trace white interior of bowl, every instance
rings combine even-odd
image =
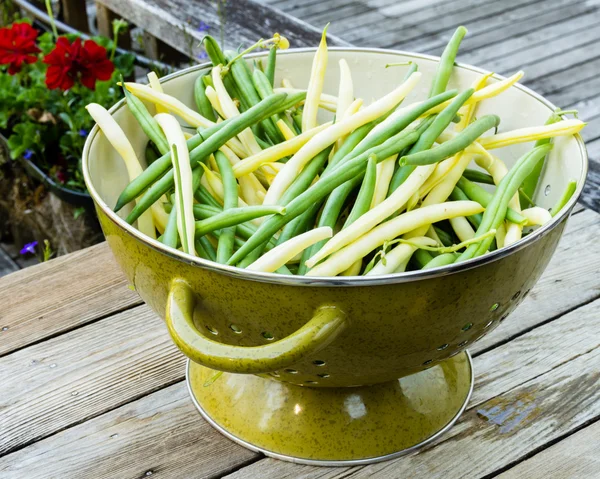
[[[369,49],[331,49],[329,56],[324,92],[336,95],[339,81],[339,60],[346,59],[351,69],[356,97],[362,97],[367,104],[389,92],[401,82],[408,67],[400,66],[386,68],[386,64],[411,61],[416,62],[423,75],[420,83],[405,101],[404,105],[426,98],[438,61],[436,57],[398,52]],[[540,207],[549,208],[555,204],[572,178],[578,182],[577,197],[581,191],[587,170],[586,154],[581,137],[558,137],[547,161],[534,200]],[[129,181],[123,161],[104,136],[94,129],[86,144],[84,158],[87,168],[88,185],[93,195],[110,208],[114,206],[119,195]],[[478,106],[476,117],[491,113],[501,116],[500,132],[544,124],[554,108],[552,104],[524,87],[517,85],[498,96],[484,101]],[[307,88],[314,51],[310,49],[285,51],[277,57],[276,86],[280,85],[282,78],[289,78],[296,88]],[[195,109],[193,94],[194,81],[205,69],[197,67],[164,78],[163,87],[165,92],[176,97],[190,107]],[[143,162],[147,138],[127,108],[116,106],[113,110],[114,117],[129,138],[139,158]],[[466,89],[482,74],[483,70],[459,64],[454,68],[448,88]],[[496,150],[492,152],[510,167],[522,155],[533,147],[530,142]],[[131,208],[124,208],[119,214],[123,218]],[[498,77],[489,81],[498,81]],[[153,107],[148,105],[152,113]]]

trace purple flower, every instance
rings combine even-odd
[[[21,250],[20,249],[20,254],[23,255],[31,254],[35,254],[35,249],[38,244],[38,242],[37,241],[33,241],[33,242],[25,244]]]
[[[204,21],[200,21],[197,28],[197,31],[201,32],[205,32],[209,30],[210,26],[206,23]]]
[[[208,55],[205,51],[201,51],[200,53],[196,55],[197,59],[202,60],[206,59],[208,56]]]
[[[24,152],[23,156],[26,160],[30,160],[33,155],[33,151],[30,149],[28,149]]]
[[[87,138],[88,132],[84,129],[80,129],[78,133],[79,133],[80,136],[85,138],[86,136]]]

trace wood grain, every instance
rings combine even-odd
[[[85,477],[103,478],[136,479],[149,476],[163,478],[195,478],[216,477],[255,459],[258,455],[228,440],[204,421],[191,403],[184,382],[179,383],[118,408],[103,415],[68,429],[19,451],[0,458],[0,476],[6,479],[12,478],[45,479],[49,478],[74,479]]]
[[[600,435],[600,421],[593,424],[570,436],[521,463],[497,477],[499,479],[547,479],[553,477],[561,477],[573,479],[587,479],[598,477],[600,470],[600,457],[598,453],[598,439]]]
[[[205,477],[206,471],[230,456],[220,473],[225,473],[227,468],[257,457],[235,446],[209,429],[198,417],[186,397],[184,386],[180,383],[69,429],[0,459],[0,470],[27,477],[39,477],[40,464],[45,463],[44,470],[60,472],[66,477],[76,477],[77,471],[88,471],[100,465],[99,471],[114,471],[120,477],[141,477],[146,470],[162,473],[164,477]],[[554,370],[600,346],[600,337],[595,333],[600,326],[597,310],[600,305],[599,301],[583,307],[485,354],[475,359],[476,387],[470,408],[481,410],[494,398],[519,388],[528,381],[547,376]],[[305,469],[310,471],[309,477],[336,477],[332,469],[303,468],[276,461],[262,460],[259,465],[247,467],[232,477],[301,477]],[[462,422],[452,430],[445,440],[452,441],[465,434]],[[196,443],[198,435],[203,438],[200,445]],[[187,473],[193,469],[197,475]],[[72,449],[75,442],[78,450]]]
[[[98,0],[103,4],[123,17],[137,25],[174,48],[196,59],[203,51],[199,44],[206,32],[198,30],[201,21],[210,26],[209,33],[219,39],[222,21],[215,2],[207,0]],[[321,35],[320,30],[298,19],[286,15],[270,7],[250,0],[225,1],[224,30],[225,46],[230,49],[236,49],[241,45],[249,46],[261,37],[269,37],[276,32],[282,32],[294,47],[317,45]],[[330,45],[344,45],[348,43],[330,34],[328,40]]]
[[[600,328],[600,318],[597,313],[600,300],[508,343],[476,358],[474,364],[476,375],[475,394],[468,410],[455,426],[437,442],[416,453],[394,460],[364,467],[327,469],[295,465],[267,459],[261,460],[226,477],[233,479],[266,477],[291,478],[377,478],[420,477],[448,479],[470,477],[482,477],[518,460],[524,456],[599,417],[600,413],[600,390],[596,387],[600,377],[600,336],[591,332]]]
[[[114,260],[106,242],[93,247],[71,254],[22,270],[0,279],[0,328],[9,328],[0,332],[0,356],[43,339],[69,330],[108,315],[141,303],[139,296],[127,288],[127,282]]]
[[[182,379],[184,374],[184,358],[171,341],[161,320],[145,306],[140,306],[0,358],[0,440],[0,454],[9,452],[138,398]]]
[[[594,239],[600,237],[600,214],[587,210],[570,218],[564,235],[559,244],[555,253],[546,270],[527,298],[498,328],[473,345],[471,351],[476,354],[508,340],[535,326],[567,312],[581,305],[600,297],[600,282],[597,275],[600,270],[600,243]],[[569,292],[561,295],[559,291]]]

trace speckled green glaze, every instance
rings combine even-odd
[[[346,313],[345,328],[324,347],[273,373],[271,379],[316,387],[355,386],[389,382],[422,370],[456,354],[496,327],[523,299],[543,272],[562,234],[567,216],[544,235],[520,250],[468,270],[439,275],[427,279],[402,283],[367,286],[324,286],[290,285],[256,281],[221,273],[164,253],[137,239],[98,208],[98,214],[107,240],[119,264],[144,301],[164,319],[170,285],[177,277],[185,280],[195,295],[194,321],[199,332],[225,344],[240,346],[260,346],[289,336],[304,326],[321,306],[335,306]],[[232,362],[227,369],[236,372],[236,363]]]
[[[267,380],[256,376],[225,373],[213,382],[214,371],[191,362],[188,371],[188,380],[197,406],[206,417],[230,437],[269,452],[302,459],[324,461],[344,461],[377,458],[405,450],[422,443],[453,422],[468,398],[471,384],[471,368],[466,354],[462,353],[421,372],[392,382],[368,387],[315,389]]]

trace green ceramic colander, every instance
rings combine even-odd
[[[276,457],[312,464],[341,465],[366,463],[391,457],[418,447],[446,430],[464,409],[472,387],[472,370],[466,347],[499,325],[529,292],[546,267],[558,243],[568,217],[582,189],[587,170],[587,156],[581,137],[557,138],[535,196],[536,204],[550,208],[572,178],[578,181],[578,190],[564,210],[551,222],[510,247],[449,267],[386,276],[314,278],[250,272],[213,263],[169,249],[143,235],[110,209],[127,182],[126,166],[96,127],[87,139],[83,157],[84,175],[108,242],[119,264],[142,298],[165,320],[173,340],[190,359],[188,377],[192,397],[202,414],[223,433],[248,447]],[[385,50],[331,48],[325,90],[335,93],[339,76],[338,59],[345,58],[351,67],[357,96],[369,99],[391,90],[403,76],[402,68],[386,69],[384,64],[416,60],[423,75],[422,85],[406,101],[425,98],[438,58]],[[528,89],[517,84],[499,97],[484,101],[477,114],[496,113],[502,118],[501,131],[544,123],[555,106]],[[283,51],[278,59],[277,77],[292,77],[296,85],[307,85],[314,49]],[[202,65],[163,78],[163,90],[193,107],[193,82],[208,66]],[[110,110],[133,144],[141,159],[147,139],[122,102]],[[471,66],[457,65],[449,87],[467,88],[483,71]],[[505,148],[498,153],[509,166],[532,145],[523,144]]]

